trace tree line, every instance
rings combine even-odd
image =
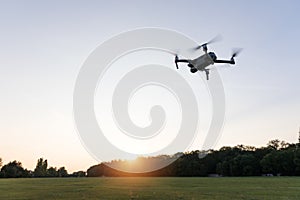
[[[234,176],[262,176],[260,175],[271,176],[279,175],[286,176],[300,176],[300,144],[290,144],[283,141],[273,140],[268,143],[266,147],[262,147],[258,148],[251,146],[238,145],[234,147],[223,147],[218,150],[211,150],[206,152],[194,151],[183,153],[178,153],[172,156],[159,156],[160,160],[171,159],[176,160],[166,167],[155,171],[143,173],[138,173],[126,172],[118,170],[124,168],[123,166],[129,166],[131,161],[117,160],[103,163],[90,167],[87,171],[87,177],[112,176],[180,176]],[[158,157],[144,157],[139,159],[139,165],[144,166],[149,164],[153,160],[157,160]]]
[[[106,176],[110,177],[129,176],[184,176],[188,177],[195,176],[259,176],[263,175],[270,176],[280,175],[285,176],[300,176],[300,143],[292,144],[277,140],[272,140],[264,147],[257,148],[252,146],[239,145],[232,147],[225,146],[218,150],[200,151],[194,151],[182,153],[177,153],[173,155],[163,155],[152,157],[138,157],[135,161],[119,160],[114,160],[110,162],[103,162],[97,165],[92,166],[86,171],[80,171],[69,174],[65,167],[55,168],[57,167],[48,167],[48,161],[42,158],[38,159],[35,169],[33,171],[24,169],[21,162],[17,161],[13,161],[3,165],[1,157],[0,160],[0,177],[5,178],[59,177],[97,177]],[[165,167],[155,171],[143,172],[148,167],[154,167],[167,162],[172,163]],[[129,167],[133,172],[126,172]],[[116,169],[126,169],[121,171]]]
[[[2,160],[0,157],[0,165],[1,169],[0,174],[0,178],[22,178],[43,177],[83,177],[87,175],[84,171],[80,171],[69,174],[65,168],[66,167],[61,167],[57,169],[56,167],[49,167],[48,169],[48,161],[43,159],[43,158],[38,159],[37,164],[34,170],[35,171],[24,169],[21,162],[15,160],[3,166],[2,165]]]

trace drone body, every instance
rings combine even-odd
[[[208,81],[209,79],[209,66],[214,64],[215,63],[220,63],[235,64],[235,60],[234,59],[241,50],[242,49],[239,49],[233,53],[231,59],[229,60],[218,60],[217,57],[214,52],[207,52],[208,48],[207,49],[207,44],[211,43],[214,41],[212,39],[211,41],[196,47],[194,50],[198,50],[198,49],[202,48],[204,52],[204,55],[202,55],[195,59],[179,59],[177,55],[175,55],[175,62],[177,70],[178,68],[178,64],[176,63],[181,62],[188,63],[187,66],[190,67],[190,71],[193,73],[197,72],[198,71],[203,71],[206,73],[206,77]]]

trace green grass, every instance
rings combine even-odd
[[[77,199],[115,199],[119,200],[126,199],[186,199],[210,199],[208,200],[216,199],[229,200],[238,199],[300,199],[300,177],[250,177],[248,178],[54,178],[8,179],[0,179],[0,199]]]

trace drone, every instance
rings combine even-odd
[[[214,65],[214,63],[223,63],[232,65],[236,64],[234,58],[239,54],[242,49],[236,49],[232,54],[231,58],[228,60],[219,60],[214,52],[208,52],[208,48],[207,45],[216,42],[216,40],[219,40],[219,37],[215,37],[214,39],[210,40],[210,41],[195,47],[191,49],[195,51],[202,49],[204,53],[204,55],[202,55],[194,59],[179,59],[177,54],[175,54],[175,64],[177,69],[179,69],[178,64],[180,62],[184,63],[188,63],[187,65],[190,69],[191,73],[196,73],[197,71],[201,71],[206,73],[206,79],[209,80],[209,73],[210,69],[208,68],[210,65]]]

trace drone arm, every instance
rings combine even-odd
[[[216,63],[222,63],[231,64],[235,64],[235,63],[234,59],[228,60],[217,60],[217,59],[213,61]]]
[[[185,59],[178,59],[174,62],[183,62],[188,63],[189,61]]]
[[[188,60],[184,59],[178,59],[178,57],[176,54],[175,59],[175,64],[177,69],[179,69],[178,64],[178,62],[184,62],[188,63]]]

